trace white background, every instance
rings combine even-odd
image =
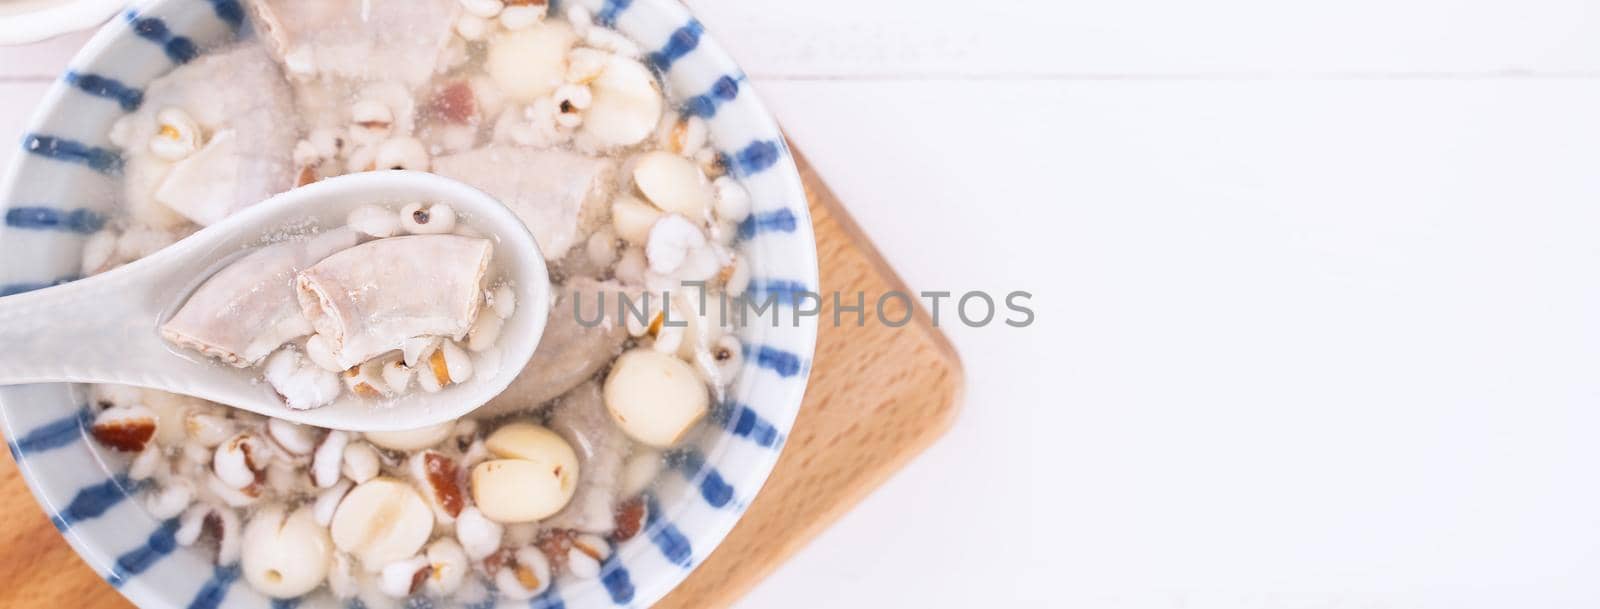
[[[1580,0],[1113,1],[695,0],[704,23],[739,57],[786,128],[915,290],[1031,290],[1039,317],[1032,329],[946,327],[965,361],[970,386],[954,431],[749,595],[744,607],[1538,607],[1543,609],[1600,605],[1600,100],[1600,5]],[[25,115],[83,37],[0,52],[0,140],[15,141]]]

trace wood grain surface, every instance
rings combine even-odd
[[[945,431],[954,419],[963,384],[961,364],[949,342],[930,324],[926,311],[915,310],[913,323],[894,329],[869,318],[864,326],[831,327],[832,311],[830,302],[823,307],[815,362],[804,404],[773,475],[729,537],[659,607],[718,608],[728,606]],[[132,606],[81,561],[46,518],[26,487],[13,460],[0,460],[0,546],[8,550],[0,554],[0,608],[33,607],[123,608]],[[809,165],[800,158],[818,243],[822,291],[864,292],[870,302],[885,291],[906,289],[844,212],[838,201]]]

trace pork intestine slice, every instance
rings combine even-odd
[[[414,89],[427,83],[452,35],[452,28],[460,9],[459,2],[452,0],[410,0],[399,2],[374,2],[367,0],[258,0],[249,3],[254,10],[257,23],[274,55],[295,75],[306,75],[305,70],[323,79],[366,81],[398,81]]]
[[[520,218],[533,234],[547,261],[558,261],[599,225],[605,215],[616,170],[615,161],[562,150],[543,150],[507,145],[490,145],[475,150],[434,158],[432,172],[466,183],[502,201]]]
[[[139,109],[118,119],[107,136],[121,149],[127,163],[122,204],[135,221],[155,228],[174,229],[189,221],[204,225],[293,187],[291,152],[296,141],[296,129],[284,128],[283,121],[296,115],[291,90],[277,63],[257,45],[248,44],[204,55],[152,81],[146,88]],[[181,109],[208,133],[209,149],[176,165],[151,153],[150,142],[162,129],[156,115],[168,108]]]
[[[160,330],[166,340],[211,356],[238,367],[253,366],[281,345],[312,332],[312,326],[302,314],[294,288],[296,274],[335,252],[352,247],[357,243],[357,234],[346,227],[325,232],[309,239],[271,244],[243,256],[207,279]]]
[[[632,442],[612,421],[603,404],[599,382],[589,381],[565,395],[551,410],[549,427],[567,440],[579,457],[580,478],[572,499],[562,510],[542,523],[545,527],[572,529],[586,533],[609,534],[615,527],[614,511],[618,501],[624,462],[631,451]]]
[[[336,253],[300,273],[295,283],[300,309],[314,330],[330,342],[340,365],[347,368],[401,348],[407,339],[426,336],[464,337],[479,313],[484,280],[492,255],[492,244],[486,239],[453,235],[413,235],[376,240]]]
[[[643,296],[612,281],[601,282],[585,278],[574,278],[552,292],[553,304],[548,314],[546,325],[534,355],[507,388],[473,413],[474,417],[484,419],[515,412],[529,411],[578,387],[619,356],[628,337],[625,317],[619,313],[620,299],[628,299],[632,307],[643,306]],[[588,322],[599,318],[599,323]]]

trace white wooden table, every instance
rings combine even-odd
[[[1600,211],[1600,7],[1581,0],[1349,0],[1332,4],[1276,0],[1041,2],[695,0],[704,22],[740,59],[791,134],[912,286],[921,290],[1030,290],[1039,319],[1031,329],[946,327],[968,364],[967,409],[953,433],[746,598],[746,607],[1595,607],[1600,597]],[[0,51],[0,136],[13,142],[25,115],[83,37]]]

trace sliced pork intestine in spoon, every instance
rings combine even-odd
[[[173,343],[196,350],[238,367],[251,367],[284,343],[312,333],[313,327],[302,314],[294,288],[296,274],[337,251],[355,246],[357,234],[346,227],[324,232],[314,238],[268,245],[246,255],[206,280],[161,329],[162,336]]]
[[[444,234],[406,236],[375,240],[334,254],[302,272],[296,280],[296,292],[301,310],[315,331],[330,342],[340,365],[347,368],[402,347],[407,339],[425,336],[463,337],[473,324],[480,306],[485,274],[492,256],[492,244],[486,239]]]

